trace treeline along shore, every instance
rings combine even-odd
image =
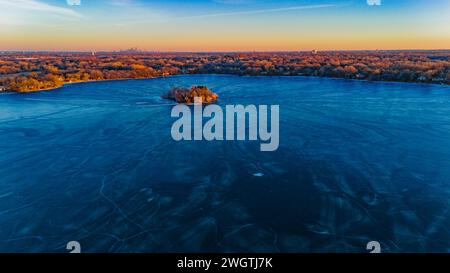
[[[57,88],[67,83],[108,80],[149,78],[183,74],[228,74],[246,76],[311,76],[330,77],[377,81],[389,81],[446,84],[450,84],[450,49],[439,51],[371,51],[339,52],[283,52],[261,53],[106,53],[18,53],[8,52],[0,54],[0,91],[30,92]]]

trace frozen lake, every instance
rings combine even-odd
[[[354,81],[335,79],[292,77],[246,77],[211,75],[187,75],[167,78],[73,84],[53,91],[25,94],[0,94],[0,252],[66,252],[66,242],[79,240],[85,252],[365,252],[367,241],[380,241],[383,252],[450,252],[450,90],[449,86]],[[174,86],[188,86],[202,83],[220,95],[219,104],[280,104],[280,146],[276,152],[260,152],[259,142],[223,141],[175,142],[171,137],[171,102],[161,99],[160,95]]]

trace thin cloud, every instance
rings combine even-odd
[[[207,14],[190,16],[178,18],[179,19],[195,19],[199,18],[220,17],[228,16],[247,15],[270,13],[282,12],[300,10],[315,9],[335,7],[338,5],[332,4],[323,4],[321,5],[310,5],[296,6],[281,8],[264,9],[254,10],[240,11],[223,13]]]
[[[301,10],[316,9],[336,7],[340,5],[332,4],[322,4],[320,5],[311,5],[295,6],[280,8],[265,9],[251,10],[240,11],[219,13],[207,14],[203,14],[190,16],[157,18],[143,20],[139,20],[128,22],[124,22],[123,25],[124,26],[131,24],[147,23],[152,22],[157,23],[174,21],[195,19],[210,18],[231,16],[248,15],[260,14],[271,13],[283,12]]]
[[[245,4],[249,2],[249,0],[214,0],[214,2],[221,4],[233,5],[240,4]]]
[[[117,6],[130,6],[128,5],[132,4],[132,0],[113,0],[109,2],[110,5]]]
[[[52,13],[58,15],[74,17],[83,17],[79,13],[71,9],[48,4],[35,0],[0,0],[0,7],[3,6],[19,9],[26,10],[39,11],[43,12]]]

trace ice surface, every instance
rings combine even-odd
[[[66,242],[79,240],[85,252],[177,252],[181,251],[272,252],[341,252],[365,251],[366,242],[375,240],[381,243],[382,251],[403,252],[448,252],[450,244],[450,88],[445,86],[393,83],[381,83],[298,77],[247,77],[194,75],[157,79],[91,83],[71,85],[53,91],[28,94],[2,94],[0,98],[0,252],[65,252]],[[218,104],[280,104],[280,147],[277,152],[261,153],[257,142],[174,142],[170,135],[171,105],[159,97],[173,86],[189,86],[195,84],[206,85],[221,96]]]

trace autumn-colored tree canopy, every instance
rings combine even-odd
[[[217,101],[218,95],[205,86],[193,86],[190,88],[182,88],[176,87],[171,90],[167,93],[163,95],[163,98],[173,100],[179,103],[195,103],[195,98],[199,98],[201,103],[211,103]]]
[[[312,76],[331,77],[377,81],[393,81],[450,84],[450,51],[441,51],[402,52],[394,51],[342,52],[321,52],[317,53],[303,52],[247,53],[140,53],[133,54],[101,53],[94,55],[83,53],[6,53],[0,54],[0,90],[24,92],[35,91],[55,88],[67,83],[91,81],[124,79],[148,78],[184,74],[206,74],[211,73],[222,74],[266,76]]]

